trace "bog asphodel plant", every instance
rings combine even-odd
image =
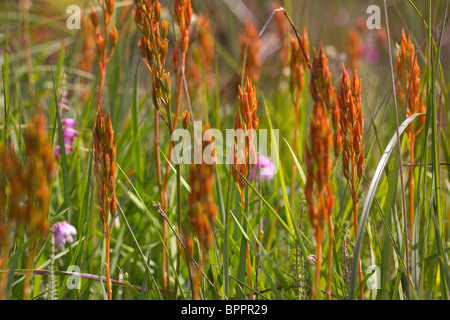
[[[249,168],[251,164],[256,164],[257,155],[254,144],[255,137],[259,124],[259,120],[257,116],[257,101],[255,88],[252,84],[251,80],[247,77],[243,90],[239,85],[238,99],[239,107],[236,114],[234,131],[238,134],[234,138],[234,146],[233,150],[234,164],[232,168],[232,176],[235,181],[240,194],[241,204],[243,214],[244,214],[246,205],[245,202],[245,194],[246,182],[243,176],[248,177]],[[249,285],[251,288],[253,284],[252,280],[250,261],[250,248],[247,241],[247,271],[249,279]],[[250,299],[253,300],[253,295],[250,295]]]
[[[342,132],[343,172],[352,197],[352,206],[355,239],[357,235],[358,225],[358,218],[357,214],[358,206],[358,190],[363,178],[365,167],[364,148],[362,141],[364,126],[363,114],[361,100],[361,81],[358,77],[356,69],[354,72],[352,80],[348,76],[344,65],[342,65],[343,72],[341,80],[341,85],[339,101],[340,111],[340,125]],[[363,299],[363,292],[361,262],[359,260],[358,268],[360,288],[360,299]]]
[[[214,74],[213,70],[215,55],[215,50],[213,40],[213,36],[211,28],[211,21],[206,14],[201,13],[196,16],[194,25],[195,27],[196,35],[192,42],[191,50],[187,57],[186,70],[186,77],[189,78],[188,85],[190,96],[192,98],[205,96],[205,90],[211,90],[215,84],[214,81]]]
[[[328,61],[324,51],[323,46],[321,46],[318,56],[314,50],[311,72],[310,89],[314,102],[313,112],[310,118],[310,125],[308,133],[309,139],[309,147],[306,143],[306,156],[307,178],[305,189],[305,197],[309,207],[309,216],[313,229],[316,240],[317,252],[316,268],[312,299],[316,299],[320,277],[320,271],[322,259],[322,245],[324,238],[324,227],[328,226],[328,237],[329,241],[328,250],[328,265],[326,295],[327,299],[331,299],[331,282],[333,239],[334,229],[332,219],[332,214],[334,203],[334,199],[331,180],[331,172],[333,167],[333,163],[331,157],[331,149],[333,145],[333,141],[339,141],[333,137],[331,119],[333,119],[333,128],[335,128],[334,136],[340,136],[340,127],[335,125],[335,117],[337,106],[336,90],[332,84],[332,76],[329,70]],[[335,153],[338,154],[340,146],[335,144]]]
[[[231,171],[240,193],[242,207],[244,207],[244,191],[246,184],[245,180],[242,177],[237,171],[239,171],[243,176],[247,177],[249,166],[249,162],[256,163],[256,151],[254,147],[254,137],[259,125],[259,120],[257,116],[257,105],[256,92],[255,88],[252,84],[251,80],[247,77],[244,90],[239,86],[238,100],[239,106],[236,115],[234,131],[241,130],[244,135],[248,131],[248,140],[244,136],[245,141],[238,141],[238,137],[235,136],[234,160],[235,168]]]
[[[116,146],[117,136],[115,139],[111,121],[110,112],[106,116],[101,107],[97,109],[94,131],[94,172],[97,183],[98,197],[99,197],[97,206],[102,224],[106,242],[106,255],[105,270],[107,282],[107,296],[110,301],[112,298],[112,294],[109,263],[110,261],[110,238],[112,230],[112,225],[110,228],[110,216],[113,217],[117,211],[117,201],[115,191]]]
[[[294,123],[294,133],[293,150],[296,157],[298,157],[298,139],[299,131],[300,109],[300,103],[304,87],[306,66],[305,60],[302,55],[302,50],[298,41],[297,38],[291,35],[290,38],[290,69],[291,73],[290,78],[290,89],[295,112]],[[304,28],[301,40],[307,54],[309,50],[309,40],[306,32],[306,28]],[[296,189],[297,168],[293,165],[292,178],[292,190]],[[294,203],[295,192],[292,193],[293,203]],[[274,15],[279,19],[280,15]],[[285,21],[283,17],[282,21]]]
[[[187,211],[189,221],[195,234],[199,241],[201,251],[198,264],[197,269],[193,276],[193,299],[198,300],[200,297],[200,282],[202,269],[209,256],[209,251],[213,242],[213,232],[214,224],[216,220],[217,208],[213,198],[213,191],[215,184],[215,175],[213,167],[207,164],[202,160],[202,164],[191,164],[190,168],[189,183],[192,189],[187,199],[188,207]],[[187,242],[185,245],[189,263],[193,256],[192,245],[189,245],[189,239],[186,238]],[[203,149],[208,145],[204,140],[203,145]]]
[[[309,135],[309,145],[306,146],[306,157],[307,179],[305,189],[305,196],[309,206],[309,216],[316,240],[317,249],[316,256],[317,256],[315,277],[312,298],[316,300],[322,259],[322,245],[324,238],[324,229],[327,224],[330,231],[330,235],[332,235],[332,212],[334,203],[334,198],[332,190],[332,184],[330,179],[332,166],[330,154],[332,145],[331,127],[328,112],[325,106],[319,100],[315,102],[310,120]],[[331,248],[329,248],[329,257],[332,253]],[[330,238],[330,246],[332,243],[332,236]]]
[[[114,139],[112,125],[109,110],[107,118],[103,110],[101,101],[106,74],[107,67],[113,55],[118,42],[119,33],[115,25],[109,29],[115,6],[115,0],[97,1],[103,13],[103,23],[101,24],[92,3],[90,17],[93,24],[96,29],[96,40],[98,60],[100,72],[100,79],[94,128],[93,130],[94,146],[93,154],[94,160],[94,172],[97,182],[99,201],[97,206],[100,218],[102,222],[106,245],[105,248],[105,259],[106,291],[108,299],[112,300],[112,292],[110,274],[110,238],[112,230],[109,225],[109,215],[114,216],[117,210],[117,200],[115,194],[116,139]]]
[[[407,107],[406,114],[407,118],[416,113],[426,113],[426,108],[423,102],[420,91],[420,70],[415,53],[415,48],[409,36],[407,39],[404,30],[402,30],[402,38],[400,46],[400,51],[397,57],[397,72],[398,76],[397,83],[397,91],[401,105]],[[414,223],[414,164],[415,140],[422,130],[425,122],[425,117],[419,117],[417,126],[412,123],[406,129],[410,146],[410,177],[409,181],[410,203],[410,212],[409,216],[410,222],[410,230],[411,236],[413,235]]]
[[[100,74],[99,90],[97,100],[97,106],[101,105],[101,98],[104,86],[106,74],[106,69],[114,53],[118,40],[119,34],[115,25],[109,29],[115,6],[115,0],[103,0],[105,1],[98,0],[98,3],[103,13],[103,21],[102,25],[92,3],[90,3],[91,10],[90,15],[91,21],[95,28],[96,36],[96,40],[95,38],[98,59]]]
[[[145,64],[152,76],[152,96],[154,108],[154,128],[155,132],[154,137],[157,181],[159,190],[160,201],[163,211],[167,212],[167,195],[162,178],[159,144],[159,118],[163,114],[160,112],[164,109],[167,116],[166,123],[170,132],[172,132],[171,101],[172,94],[170,73],[165,69],[165,65],[169,47],[169,42],[167,38],[169,22],[161,19],[161,5],[158,0],[136,0],[134,14],[136,24],[142,35],[139,41],[139,48]],[[162,265],[164,286],[167,287],[168,281],[169,266],[165,250],[162,250]],[[167,238],[167,222],[163,219],[163,240],[166,244]]]
[[[31,276],[39,238],[43,239],[47,234],[49,230],[48,215],[50,203],[50,195],[51,181],[55,178],[57,171],[57,164],[53,154],[53,150],[47,132],[47,119],[40,111],[37,116],[30,122],[24,136],[26,154],[21,163],[12,145],[1,145],[0,166],[0,222],[1,258],[4,259],[9,256],[10,246],[20,229],[24,231],[29,241],[28,255],[26,261],[26,270],[23,288],[23,299],[29,299],[31,291]],[[6,297],[4,276],[0,276],[0,300]],[[6,268],[8,264],[7,260],[2,262],[1,267]]]
[[[260,54],[261,45],[261,41],[258,34],[258,29],[252,22],[248,21],[244,23],[243,30],[239,36],[241,53],[241,65],[245,65],[243,72],[245,78],[249,77],[253,83],[259,80],[262,66],[262,62]]]

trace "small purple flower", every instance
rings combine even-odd
[[[308,255],[308,258],[309,262],[311,265],[315,265],[316,264],[317,256],[315,255]]]
[[[74,138],[79,135],[78,131],[72,127],[76,127],[77,123],[75,119],[69,118],[65,118],[61,120],[64,127],[62,131],[63,131],[64,142],[65,150],[66,154],[70,154],[75,149],[72,145],[74,141]],[[54,152],[55,158],[58,158],[60,154],[60,147],[61,146],[57,145]]]
[[[257,161],[256,165],[253,167],[249,177],[251,181],[258,179],[259,175],[261,176],[263,180],[272,179],[276,173],[276,169],[274,164],[270,161],[270,159],[262,155],[259,155]]]
[[[54,228],[54,241],[56,246],[61,250],[65,247],[66,242],[73,243],[73,236],[77,235],[77,232],[75,228],[67,222],[66,221],[62,221],[55,224],[53,228]]]
[[[63,133],[64,137],[71,138],[77,136],[78,136],[78,131],[75,129],[71,127],[67,127],[63,128]]]
[[[77,125],[77,121],[71,118],[66,118],[62,119],[62,125],[69,127],[76,127]]]
[[[365,56],[367,60],[371,63],[373,63],[377,61],[379,55],[377,50],[376,47],[372,46],[367,46],[365,49]]]

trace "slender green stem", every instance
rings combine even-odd
[[[396,130],[396,134],[398,142],[399,164],[399,170],[401,186],[402,202],[402,213],[404,221],[405,245],[406,259],[407,271],[406,269],[407,277],[407,299],[410,299],[410,273],[409,250],[409,243],[407,227],[408,226],[407,219],[406,206],[406,202],[404,188],[403,166],[401,144],[399,129],[399,120],[397,100],[396,92],[395,88],[394,69],[392,59],[392,52],[390,36],[389,23],[386,0],[384,0],[384,8],[386,24],[386,29],[388,45],[390,67],[391,69],[391,78],[393,90],[394,102],[395,110]]]
[[[223,269],[224,295],[224,299],[228,299],[229,291],[228,265],[229,265],[228,249],[230,225],[229,224],[229,216],[230,204],[232,181],[232,175],[231,173],[233,169],[231,163],[229,169],[228,181],[228,185],[226,205],[225,211],[224,222],[224,236],[223,259]]]

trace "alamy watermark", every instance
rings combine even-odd
[[[375,5],[371,5],[367,8],[366,13],[371,15],[367,18],[366,24],[367,28],[371,30],[376,29],[381,29],[381,10],[379,6]]]
[[[67,8],[66,13],[70,15],[69,16],[66,22],[66,25],[69,30],[77,29],[81,29],[81,10],[79,6],[75,5],[71,5]]]
[[[81,289],[81,280],[80,282],[81,275],[79,266],[75,265],[71,265],[67,268],[67,272],[72,274],[69,276],[68,276],[66,284],[68,289],[70,290],[77,289]]]

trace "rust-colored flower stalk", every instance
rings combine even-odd
[[[97,107],[101,106],[101,98],[103,91],[105,81],[107,65],[108,65],[114,53],[118,40],[118,31],[115,25],[109,29],[109,27],[114,10],[115,4],[115,0],[106,0],[102,1],[98,0],[98,3],[103,13],[103,24],[101,24],[98,16],[91,2],[90,5],[91,9],[90,18],[96,33],[96,38],[95,40],[98,58],[100,73],[100,79],[97,100]],[[107,49],[109,44],[109,50]]]
[[[180,35],[179,46],[181,53],[181,65],[179,59],[180,58],[177,45],[175,46],[173,59],[174,67],[177,77],[177,96],[173,123],[172,125],[170,105],[166,106],[166,111],[169,116],[169,130],[171,134],[176,130],[181,101],[181,94],[183,86],[183,75],[186,63],[186,56],[189,44],[189,29],[193,12],[190,0],[176,0],[174,5],[175,17],[178,23],[180,30]],[[164,194],[167,198],[167,190],[170,168],[169,162],[166,166],[164,185]],[[171,158],[173,149],[173,144],[170,140],[169,153],[169,159]],[[170,81],[169,86],[170,88]]]
[[[215,54],[214,51],[213,36],[211,30],[211,23],[207,15],[203,14],[199,14],[194,25],[195,27],[195,37],[193,37],[190,53],[187,57],[186,70],[186,75],[189,79],[188,86],[191,98],[198,96],[199,97],[204,96],[204,90],[210,90],[214,85],[213,77],[214,75],[213,70]]]
[[[109,28],[114,11],[115,5],[115,0],[105,0],[103,1],[97,0],[103,14],[103,20],[102,24],[91,2],[90,19],[96,30],[96,40],[98,60],[100,72],[100,78],[96,109],[96,117],[93,131],[94,141],[94,174],[97,178],[99,201],[98,208],[101,221],[102,221],[106,244],[105,249],[105,268],[108,300],[112,300],[112,294],[110,274],[110,240],[111,230],[108,223],[109,219],[109,214],[114,215],[117,209],[115,194],[115,159],[116,151],[115,144],[109,111],[106,119],[102,107],[101,101],[105,80],[107,67],[113,55],[118,42],[119,35],[116,26]]]
[[[397,90],[399,98],[401,104],[407,108],[406,113],[406,117],[409,117],[414,114],[427,112],[420,93],[420,70],[415,53],[415,49],[414,45],[411,41],[410,37],[406,38],[404,30],[402,30],[402,38],[400,46],[400,51],[397,57],[397,72],[398,76],[397,85]],[[414,160],[415,140],[422,130],[425,122],[425,117],[420,117],[416,127],[412,122],[406,129],[410,145],[410,177],[409,181],[410,201],[410,230],[411,236],[413,235],[414,223]],[[407,104],[406,101],[409,92]]]
[[[293,150],[295,155],[298,156],[298,142],[300,110],[300,105],[302,94],[304,87],[304,75],[307,67],[305,63],[300,45],[297,38],[290,35],[290,68],[291,72],[290,83],[290,89],[295,112],[294,123],[294,135]],[[301,39],[307,53],[309,50],[309,40],[306,32],[306,28],[304,28],[302,37]],[[292,190],[296,190],[296,184],[297,170],[295,166],[293,166],[292,179]],[[292,191],[292,204],[295,201],[296,193]],[[284,16],[278,15],[274,15],[277,17],[281,17],[283,21],[285,21]]]
[[[332,83],[332,76],[329,68],[328,61],[323,47],[321,44],[319,53],[317,56],[314,48],[314,56],[312,65],[310,86],[310,90],[314,101],[320,100],[323,105],[327,107],[331,114],[333,133],[333,140],[334,152],[337,158],[341,151],[342,134],[339,121],[340,114],[336,90]]]
[[[188,197],[188,214],[189,220],[193,228],[195,234],[199,239],[201,247],[207,252],[212,245],[213,235],[212,231],[216,216],[217,209],[212,196],[215,178],[213,170],[209,165],[204,163],[197,165],[191,165],[191,170],[189,179],[192,190]]]
[[[352,80],[348,76],[344,65],[342,65],[343,72],[341,80],[341,85],[339,101],[340,111],[340,125],[342,129],[343,168],[343,172],[352,197],[353,207],[353,214],[355,239],[357,235],[358,223],[357,211],[358,205],[358,190],[362,180],[365,168],[364,148],[362,141],[364,126],[363,114],[361,100],[361,81],[358,77],[356,69],[354,72]],[[362,278],[361,261],[358,267],[360,287],[360,299],[363,299],[363,291]]]
[[[329,261],[329,266],[331,266],[332,242],[332,213],[334,202],[331,179],[330,179],[332,167],[331,158],[332,137],[329,116],[327,109],[319,99],[315,103],[313,113],[310,118],[309,137],[309,146],[306,144],[306,156],[307,178],[305,189],[305,194],[306,200],[309,206],[309,216],[313,229],[316,240],[317,250],[316,271],[312,299],[316,299],[317,295],[320,273],[322,257],[322,243],[324,239],[324,228],[327,224],[330,232]],[[327,297],[331,299],[331,278],[327,277]]]
[[[202,163],[197,165],[193,164],[190,167],[189,185],[193,188],[188,196],[188,207],[187,211],[189,221],[199,241],[201,250],[201,255],[199,259],[199,263],[196,274],[194,274],[194,288],[193,299],[199,300],[199,288],[201,272],[205,262],[208,258],[209,253],[213,240],[213,229],[216,218],[217,208],[212,195],[215,182],[215,176],[213,168],[209,165],[202,161]],[[187,256],[192,258],[192,245],[186,244]],[[203,148],[207,146],[203,141]]]
[[[32,271],[37,246],[36,239],[38,237],[43,238],[49,232],[48,215],[50,200],[50,183],[55,178],[57,171],[57,166],[47,132],[47,121],[45,116],[40,111],[32,122],[25,134],[25,145],[27,157],[27,161],[25,164],[25,193],[26,199],[21,223],[25,224],[25,229],[30,239],[30,246],[26,269]],[[25,300],[29,298],[30,290],[31,272],[27,272],[23,292]]]
[[[257,156],[254,144],[254,140],[259,124],[259,120],[257,116],[257,106],[256,91],[252,84],[251,80],[247,77],[244,90],[239,86],[239,92],[238,96],[239,108],[237,111],[235,122],[235,132],[233,153],[234,159],[232,170],[232,176],[235,181],[241,197],[241,205],[244,215],[245,201],[245,193],[246,181],[241,176],[248,177],[249,168],[251,164],[256,164]],[[247,271],[249,279],[249,286],[253,287],[251,272],[250,257],[250,248],[247,241]],[[253,295],[251,294],[249,299],[253,300]]]
[[[182,52],[187,52],[188,47],[189,43],[189,28],[191,21],[193,11],[191,5],[191,0],[175,0],[175,17],[179,25],[181,37],[180,35],[180,47]]]
[[[161,5],[158,0],[139,0],[135,2],[135,9],[134,13],[136,25],[141,32],[142,36],[139,42],[140,51],[144,62],[152,76],[152,96],[154,107],[154,124],[155,136],[154,138],[155,148],[156,170],[160,199],[163,211],[167,211],[167,194],[163,186],[159,145],[159,120],[161,109],[166,111],[169,130],[172,130],[171,115],[171,85],[170,74],[166,71],[165,66],[168,50],[169,43],[167,37],[169,25],[167,21],[161,19]],[[164,286],[167,287],[169,266],[165,250],[162,250],[162,270]],[[167,234],[167,222],[163,219],[163,240],[166,244]]]
[[[239,107],[237,111],[234,131],[241,130],[244,136],[248,132],[248,138],[244,137],[245,141],[238,141],[238,137],[235,136],[234,161],[235,167],[232,171],[233,177],[237,184],[241,197],[242,205],[244,208],[244,189],[246,185],[245,181],[237,171],[238,170],[243,176],[247,177],[249,166],[249,162],[256,163],[256,151],[254,147],[254,135],[258,128],[259,122],[257,115],[257,106],[256,91],[252,84],[251,80],[247,78],[244,90],[239,86],[239,93],[238,97]]]
[[[191,5],[191,0],[175,0],[174,9],[175,13],[175,17],[178,23],[180,31],[179,47],[181,52],[181,61],[177,61],[180,58],[178,53],[178,49],[175,45],[174,62],[175,71],[177,75],[177,98],[175,110],[174,121],[172,131],[176,130],[177,123],[181,100],[181,94],[183,86],[181,81],[183,81],[182,76],[185,69],[186,61],[186,56],[190,40],[189,35],[189,30],[192,18],[193,11]],[[169,164],[167,164],[166,169],[165,185],[165,189],[167,188],[167,184],[169,168]],[[173,144],[170,144],[169,159],[171,156],[172,148]],[[178,65],[181,62],[179,66]]]
[[[29,299],[31,287],[30,282],[37,246],[37,240],[45,237],[49,230],[48,215],[50,200],[50,192],[51,182],[57,174],[57,164],[54,158],[53,150],[48,137],[46,119],[42,112],[38,114],[29,125],[24,136],[26,156],[22,164],[12,146],[1,146],[0,165],[0,223],[1,257],[5,258],[9,256],[10,245],[12,242],[10,238],[13,228],[23,228],[29,240],[29,249],[26,261],[26,274],[23,289],[23,299]],[[0,299],[5,298],[5,282],[0,278]],[[5,260],[2,264],[2,268],[6,268],[8,264]]]
[[[353,70],[359,67],[360,61],[362,56],[364,52],[364,47],[362,43],[361,38],[357,30],[355,29],[351,29],[348,34],[348,57],[350,69]]]
[[[304,60],[300,46],[296,37],[290,36],[290,49],[291,47],[290,56],[290,67],[291,71],[290,84],[290,88],[293,95],[294,104],[299,100],[304,88],[304,77],[305,69]],[[308,43],[308,39],[305,28],[302,39],[303,43]]]
[[[115,191],[116,146],[117,136],[115,139],[109,111],[106,117],[101,107],[97,110],[94,128],[94,173],[97,183],[98,197],[99,197],[97,206],[103,226],[103,231],[105,235],[106,245],[106,260],[105,264],[106,268],[107,290],[108,299],[111,300],[112,296],[109,261],[110,237],[112,230],[109,225],[109,216],[113,217],[117,210],[117,201]]]
[[[10,246],[10,231],[13,227],[14,223],[13,216],[16,219],[23,216],[21,206],[20,207],[21,196],[24,191],[24,179],[18,158],[12,146],[1,145],[0,162],[0,247],[0,270],[4,271],[8,268],[7,257],[9,256]],[[0,300],[4,300],[7,296],[6,290],[7,278],[8,277],[0,276]]]
[[[254,82],[258,81],[260,76],[262,65],[262,61],[260,55],[261,42],[258,35],[258,29],[254,24],[249,21],[244,23],[244,27],[239,37],[240,41],[241,55],[241,62],[243,66],[245,63],[245,68],[243,71],[245,78],[249,77],[253,83]]]
[[[154,106],[158,110],[162,107],[167,111],[170,107],[171,96],[170,75],[165,69],[165,63],[167,56],[169,43],[167,37],[169,25],[167,21],[161,19],[161,5],[158,0],[142,0],[136,2],[136,6],[134,14],[136,23],[142,35],[139,45],[144,62],[152,75],[152,95]],[[162,203],[164,211],[164,203]]]
[[[314,106],[310,121],[309,135],[310,147],[306,146],[307,180],[305,188],[305,194],[309,207],[309,215],[315,234],[317,246],[316,274],[312,298],[316,298],[320,276],[320,270],[322,258],[322,244],[324,236],[324,227],[327,223],[329,236],[327,285],[326,290],[327,299],[331,299],[331,287],[332,259],[334,228],[332,221],[332,213],[334,202],[334,197],[332,193],[331,172],[334,165],[331,160],[331,148],[334,144],[334,151],[337,156],[340,151],[341,131],[339,123],[338,103],[335,89],[332,83],[332,76],[329,70],[328,62],[322,44],[318,56],[314,48],[314,56],[311,69],[310,91],[314,101]],[[332,134],[332,127],[335,132]]]

